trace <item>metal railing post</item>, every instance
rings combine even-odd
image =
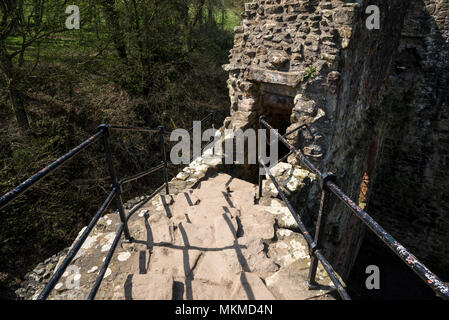
[[[212,128],[215,129],[215,111],[213,110],[211,110],[211,116]]]
[[[259,176],[258,180],[259,196],[259,201],[260,201],[263,195],[263,177],[262,172],[264,172],[264,168],[263,164],[259,161],[259,170],[258,174]],[[259,119],[259,126],[261,129],[262,125],[262,120],[265,120],[266,118],[263,114]],[[260,154],[259,156],[258,154],[258,160],[259,158]],[[260,152],[260,150],[257,151]]]
[[[169,192],[168,171],[167,164],[167,157],[165,145],[165,140],[164,136],[165,128],[164,126],[159,126],[160,139],[161,151],[163,163],[164,163],[163,176],[165,182],[166,188],[166,193],[168,196]]]
[[[123,207],[122,192],[122,185],[118,183],[118,181],[114,166],[113,164],[109,141],[109,125],[104,124],[98,127],[105,132],[103,137],[106,159],[112,183],[111,188],[118,187],[118,194],[115,198],[115,203],[119,213],[121,221],[124,225],[124,234],[127,241],[132,241],[128,227],[124,209]]]
[[[259,167],[259,173],[258,171],[259,177],[258,181],[259,197],[259,201],[260,201],[263,195],[263,183],[262,168],[263,168],[260,164]]]
[[[316,226],[315,237],[314,241],[317,245],[315,249],[310,254],[311,258],[311,262],[308,277],[306,283],[309,289],[313,289],[317,288],[316,277],[318,265],[318,259],[314,252],[321,249],[322,240],[326,217],[326,214],[329,208],[330,193],[326,186],[326,182],[331,180],[335,182],[335,175],[329,173],[325,173],[321,178],[321,188],[322,192],[321,197],[319,212]]]

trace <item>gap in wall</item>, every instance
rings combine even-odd
[[[261,98],[261,108],[263,113],[266,117],[268,123],[282,135],[285,135],[289,126],[291,125],[291,116],[294,105],[294,101],[292,97],[285,96],[269,93],[264,93]],[[281,159],[289,153],[290,151],[283,143],[279,141],[279,147],[278,151],[279,159]]]

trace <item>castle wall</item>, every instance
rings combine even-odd
[[[442,0],[421,0],[414,3],[407,15],[402,33],[401,41],[395,59],[386,93],[380,106],[381,112],[376,128],[377,143],[378,147],[374,172],[369,190],[368,205],[370,214],[390,231],[394,236],[414,253],[432,270],[442,277],[449,277],[449,246],[449,156],[449,2]],[[370,238],[371,243],[377,243]]]
[[[224,67],[230,74],[228,84],[230,92],[231,117],[225,121],[225,127],[235,129],[257,128],[258,116],[266,114],[270,123],[290,112],[290,128],[279,128],[282,133],[304,125],[308,126],[290,137],[290,141],[303,151],[308,158],[323,170],[332,171],[338,175],[338,184],[354,199],[358,199],[367,162],[375,135],[376,108],[380,101],[385,81],[388,77],[394,54],[398,45],[404,18],[409,1],[362,1],[356,2],[334,0],[324,1],[312,0],[306,1],[269,0],[246,3],[243,24],[236,28],[235,45],[231,51],[230,62]],[[343,278],[347,277],[356,257],[363,238],[364,230],[359,221],[351,215],[347,209],[337,202],[327,218],[324,244],[325,254]],[[381,30],[368,30],[365,25],[366,16],[364,10],[368,4],[378,5],[381,11]],[[314,187],[310,198],[318,202],[319,190]],[[316,215],[316,207],[312,206],[307,214]],[[289,157],[289,163],[298,164],[294,158]]]

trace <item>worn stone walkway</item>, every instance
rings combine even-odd
[[[323,287],[317,290],[307,290],[304,285],[310,262],[307,245],[302,236],[290,230],[280,228],[291,215],[281,201],[273,200],[271,206],[255,205],[256,186],[225,174],[217,174],[202,182],[195,190],[188,190],[175,195],[161,195],[133,216],[129,224],[130,231],[136,242],[119,244],[96,298],[102,299],[175,300],[207,300],[334,299],[330,280],[320,268],[318,278]],[[72,270],[79,270],[78,275],[67,271],[49,299],[85,299],[90,291],[103,260],[111,245],[120,221],[116,213],[103,217],[74,260]],[[75,280],[81,285],[79,289],[68,289]]]

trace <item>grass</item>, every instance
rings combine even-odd
[[[58,63],[66,63],[73,57],[87,57],[97,52],[99,43],[95,33],[93,31],[83,30],[82,32],[75,30],[67,30],[66,32],[54,36],[41,42],[40,45],[40,59],[44,61]],[[21,36],[11,36],[6,39],[7,50],[11,53],[21,48],[23,40]],[[38,53],[38,47],[36,42],[26,49],[24,56],[24,62],[34,62]]]
[[[306,72],[305,79],[313,79],[315,75],[316,70],[314,66],[310,66],[310,67],[306,69]]]

